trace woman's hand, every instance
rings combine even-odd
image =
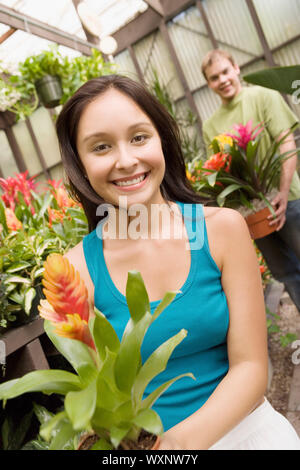
[[[181,446],[180,445],[174,436],[174,435],[171,434],[167,432],[163,434],[160,439],[160,444],[158,450],[183,450],[183,447]]]

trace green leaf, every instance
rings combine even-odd
[[[31,310],[32,304],[32,302],[36,295],[36,290],[33,288],[29,288],[26,292],[24,298],[24,302],[23,306],[26,314],[29,315]]]
[[[193,374],[191,373],[185,373],[187,374],[182,374],[166,382],[160,386],[144,399],[141,406],[141,409],[145,409],[153,407],[152,406],[159,397],[161,395],[176,381],[184,377],[189,377],[195,380],[196,380]]]
[[[294,65],[292,66],[285,66],[268,68],[243,76],[243,78],[246,82],[272,89],[291,95],[295,92],[296,88],[292,84],[299,80],[300,74],[300,65]]]
[[[30,279],[29,278],[25,278],[21,276],[7,276],[7,278],[5,278],[3,282],[4,284],[15,283],[19,283],[23,284],[30,285],[32,284]]]
[[[7,225],[5,213],[5,207],[0,197],[0,223],[2,226],[5,234],[7,234],[9,230]]]
[[[114,412],[112,411],[107,410],[98,406],[97,405],[92,421],[92,427],[95,432],[97,432],[97,429],[110,429],[116,425],[116,421]]]
[[[131,426],[129,425],[125,427],[114,427],[111,429],[110,436],[111,441],[115,449],[117,449],[121,441],[125,438],[129,431]]]
[[[158,347],[149,357],[145,363],[141,368],[138,373],[135,381],[132,388],[132,394],[134,406],[136,410],[138,409],[142,400],[143,394],[145,389],[149,382],[166,368],[169,359],[174,350],[178,344],[180,344],[187,334],[186,330],[182,329],[179,333],[175,335],[171,338]]]
[[[213,139],[212,144],[211,143],[214,154],[217,153],[219,153],[220,152],[220,148],[219,143],[217,139]]]
[[[152,321],[152,315],[147,312],[129,331],[127,330],[123,336],[119,351],[116,359],[115,368],[115,377],[117,385],[121,391],[128,392],[130,391],[135,379],[137,373],[141,365],[141,358],[140,349],[145,334]]]
[[[89,449],[92,450],[113,450],[114,448],[112,445],[103,438],[101,438]]]
[[[46,423],[51,419],[52,419],[54,415],[43,406],[39,404],[35,403],[33,403],[33,409],[35,414],[41,425],[42,425]]]
[[[142,277],[140,273],[136,271],[128,271],[128,277],[126,287],[126,297],[127,303],[133,323],[137,323],[145,314],[146,312],[150,312],[150,305],[148,295]]]
[[[218,172],[216,171],[206,176],[208,183],[211,187],[214,187],[215,185],[218,174]]]
[[[150,409],[146,409],[142,411],[133,419],[133,423],[139,427],[150,433],[157,435],[159,435],[163,433],[163,426],[161,420],[159,416],[154,410]]]
[[[54,327],[49,320],[45,320],[44,324],[44,328],[46,333],[56,348],[68,361],[73,367],[79,375],[83,385],[85,385],[94,380],[98,372],[94,361],[90,353],[89,347],[80,341],[68,338],[58,336],[54,331]]]
[[[95,316],[89,320],[90,327],[93,337],[99,356],[102,361],[106,358],[106,347],[113,352],[118,352],[120,346],[120,342],[117,335],[115,331],[110,323],[102,313],[96,308],[94,308]]]
[[[47,210],[48,207],[50,207],[51,202],[53,198],[53,195],[51,193],[47,193],[49,194],[46,194],[41,208],[40,209],[39,214],[38,212],[38,217],[39,219],[42,218]]]
[[[153,313],[152,318],[152,324],[166,308],[169,304],[171,304],[174,299],[179,292],[180,294],[180,291],[168,291],[164,296],[162,300],[156,308]]]
[[[231,184],[226,188],[218,195],[217,200],[218,204],[222,207],[224,205],[225,199],[228,195],[239,189],[243,187],[243,185],[239,184]]]
[[[65,402],[65,409],[74,429],[78,431],[83,430],[88,430],[92,428],[90,423],[96,407],[97,397],[97,389],[96,380],[89,384],[86,388],[80,391],[76,392],[70,392],[66,395]]]
[[[55,415],[53,415],[47,419],[42,424],[40,428],[40,436],[48,442],[49,442],[53,433],[55,429],[61,421],[67,417],[66,413],[65,411],[61,411]]]
[[[77,433],[72,427],[71,423],[68,421],[62,420],[60,424],[59,425],[59,429],[57,430],[49,448],[49,450],[74,450],[74,438],[76,437]]]
[[[77,376],[70,372],[59,370],[40,370],[31,372],[19,379],[15,379],[5,382],[0,385],[0,399],[5,400],[13,398],[29,392],[42,392],[63,394],[63,395],[72,390],[80,390],[82,387],[80,382]]]
[[[5,271],[8,273],[13,273],[24,269],[30,266],[31,266],[31,264],[27,262],[15,262]]]

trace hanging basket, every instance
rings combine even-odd
[[[42,104],[47,108],[52,108],[58,106],[62,97],[63,93],[60,77],[56,76],[46,75],[35,82],[36,90]]]
[[[270,227],[268,217],[272,214],[267,206],[265,208],[246,217],[245,219],[247,223],[250,233],[252,239],[257,239],[262,238],[274,232],[277,228],[277,224],[271,226]]]

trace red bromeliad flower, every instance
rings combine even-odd
[[[234,130],[237,131],[238,135],[227,134],[229,135],[239,146],[245,150],[247,149],[247,146],[249,142],[255,140],[258,135],[264,130],[263,123],[258,124],[253,130],[252,127],[252,120],[249,120],[246,125],[239,124],[233,126]]]
[[[20,192],[31,211],[34,215],[34,208],[31,203],[32,199],[31,190],[35,190],[37,185],[34,181],[34,176],[27,179],[28,173],[28,169],[23,173],[18,174],[14,177],[0,178],[0,185],[5,193],[1,196],[3,200],[5,205],[14,211],[16,204],[20,202],[18,198],[18,192]]]
[[[222,169],[224,169],[224,171],[229,172],[230,169],[231,157],[229,154],[225,154],[221,152],[218,153],[213,155],[204,163],[203,168],[218,171]],[[209,174],[209,172],[205,172],[205,174]]]
[[[45,265],[44,277],[42,282],[45,288],[43,291],[47,300],[41,300],[39,308],[40,315],[54,324],[58,335],[79,340],[91,347],[95,349],[94,343],[88,326],[89,314],[89,310],[88,293],[85,285],[79,274],[69,262],[66,258],[59,254],[53,253],[48,256]]]
[[[62,184],[62,180],[57,181],[48,179],[48,182],[47,182],[51,189],[51,192],[55,198],[59,207],[64,211],[66,207],[73,207],[77,205],[77,204],[73,199],[69,197],[68,193],[64,186]]]

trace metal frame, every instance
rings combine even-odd
[[[203,4],[203,0],[146,0],[150,8],[115,33],[114,36],[119,46],[116,55],[127,48],[140,81],[144,83],[144,76],[133,47],[139,40],[159,29],[168,48],[168,49],[184,91],[184,96],[177,100],[186,99],[192,111],[196,114],[199,130],[202,131],[202,122],[194,98],[194,94],[207,86],[206,84],[191,90],[189,86],[169,34],[166,23],[178,14],[191,6],[197,7],[200,13],[213,48],[218,48],[220,43],[215,36]],[[19,14],[11,8],[0,6],[0,22],[8,24],[11,28],[0,40],[5,41],[15,30],[19,29],[77,50],[89,56],[91,48],[97,48],[99,39],[89,33],[82,24],[88,41],[82,40],[48,25],[23,14]],[[264,53],[254,57],[240,67],[242,68],[264,58],[270,67],[276,65],[272,54],[300,38],[299,34],[271,50],[265,35],[254,5],[253,0],[245,0]],[[5,131],[20,171],[24,171],[25,165],[21,151],[12,132],[6,128]],[[32,139],[38,154],[44,174],[49,172],[35,136],[33,134]],[[82,0],[72,0],[75,8]]]
[[[35,19],[27,15],[19,13],[12,9],[2,5],[0,5],[0,23],[4,23],[12,28],[21,30],[26,32],[57,43],[78,51],[86,55],[90,55],[91,51],[91,48],[97,48],[95,44],[81,39]]]

